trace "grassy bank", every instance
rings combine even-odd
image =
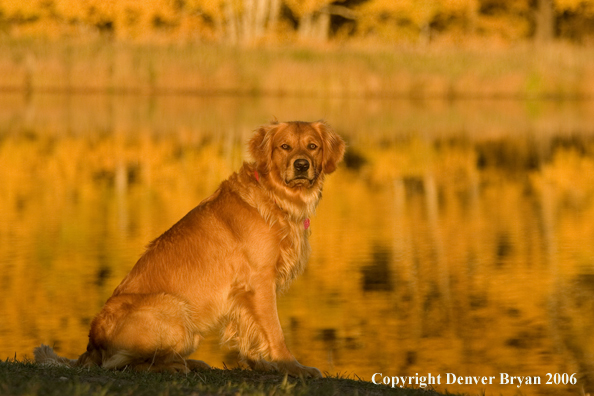
[[[5,40],[0,43],[0,90],[37,92],[56,91],[158,94],[230,94],[353,97],[375,96],[425,98],[509,97],[518,98],[594,98],[594,51],[588,48],[561,44],[538,47],[527,44],[513,47],[469,48],[446,47],[400,48],[391,47],[371,48],[360,46],[317,48],[245,48],[209,45],[159,45],[120,43],[108,41],[59,42]]]
[[[100,369],[74,369],[54,367],[44,367],[30,363],[0,361],[0,395],[57,395],[61,396],[150,395],[311,395],[409,395],[439,396],[439,393],[420,389],[403,389],[377,385],[363,381],[336,377],[313,380],[304,380],[288,378],[275,374],[263,374],[245,370],[219,370],[181,375],[146,373],[138,373],[123,371],[108,371]]]

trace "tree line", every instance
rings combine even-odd
[[[262,0],[32,0],[26,1],[0,0],[0,32],[4,37],[41,36],[57,37],[106,36],[114,39],[207,41],[240,44],[267,42],[305,41],[314,42],[340,41],[361,38],[390,43],[405,42],[420,44],[442,40],[454,41],[462,37],[492,38],[506,42],[521,40],[533,40],[541,42],[563,39],[585,44],[594,38],[594,0]]]

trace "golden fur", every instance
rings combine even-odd
[[[286,346],[276,307],[277,293],[286,288],[293,279],[303,271],[310,255],[309,234],[309,219],[313,214],[320,198],[325,175],[333,172],[344,154],[345,143],[325,122],[275,122],[257,129],[249,144],[249,150],[254,160],[224,181],[216,192],[201,203],[161,236],[153,241],[92,322],[87,349],[76,361],[57,356],[50,347],[43,345],[35,350],[36,362],[86,367],[96,365],[110,369],[129,367],[138,370],[165,371],[182,371],[210,368],[206,363],[185,358],[197,349],[202,334],[216,327],[222,328],[222,339],[239,350],[242,361],[254,369],[277,371],[295,376],[320,377],[320,370],[299,364]]]

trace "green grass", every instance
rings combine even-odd
[[[98,368],[88,369],[76,369],[60,367],[46,367],[28,362],[6,361],[0,363],[0,395],[87,396],[122,395],[161,395],[165,396],[188,395],[404,395],[408,396],[419,395],[440,395],[440,393],[421,389],[393,389],[389,387],[375,384],[357,379],[345,378],[339,376],[312,380],[296,379],[276,374],[255,372],[241,369],[225,370],[215,369],[210,371],[198,372],[186,375],[123,371],[109,371]]]

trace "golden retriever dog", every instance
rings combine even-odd
[[[186,358],[196,350],[203,334],[215,328],[222,328],[222,340],[238,350],[242,361],[254,370],[271,371],[306,377],[322,377],[319,369],[301,365],[287,348],[277,312],[276,297],[305,267],[310,255],[310,246],[308,241],[310,220],[321,197],[325,176],[335,170],[345,151],[345,142],[324,122],[273,122],[257,129],[248,146],[254,162],[246,163],[212,194],[162,235],[152,242],[91,323],[87,350],[76,361],[60,357],[48,346],[42,345],[35,350],[36,362],[41,363],[85,367],[96,365],[108,369],[129,368],[139,370],[182,372],[210,368],[207,363]]]

